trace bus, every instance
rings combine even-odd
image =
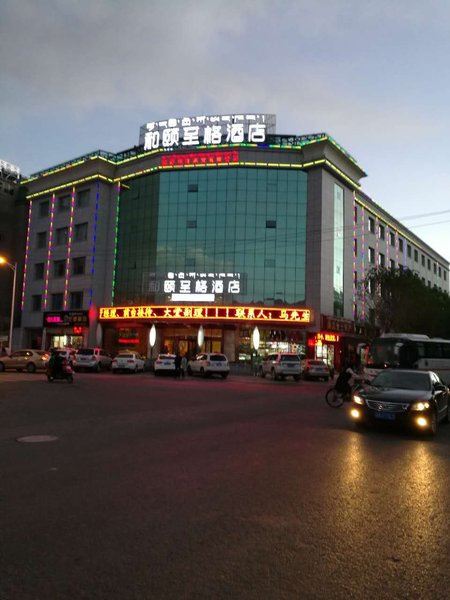
[[[384,368],[400,368],[435,371],[446,384],[450,386],[450,340],[438,338],[431,338],[427,335],[399,333],[386,333],[373,339],[368,349],[368,355],[364,367],[364,377],[369,381]]]

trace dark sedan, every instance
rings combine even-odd
[[[352,420],[356,423],[390,423],[400,425],[405,425],[416,430],[420,430],[432,435],[436,434],[438,425],[441,421],[449,422],[450,417],[449,390],[443,383],[437,374],[431,371],[425,371],[394,369],[386,369],[381,372],[372,380],[371,384],[353,394],[349,413]]]

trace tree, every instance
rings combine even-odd
[[[380,328],[382,332],[402,332],[427,334],[431,336],[450,337],[450,297],[444,292],[426,286],[417,273],[409,269],[380,267],[371,269],[360,285],[360,295],[363,289],[367,307],[373,309],[376,323]]]

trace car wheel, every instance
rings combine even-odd
[[[223,379],[226,379],[228,375],[228,373],[223,373],[222,376]]]
[[[100,363],[97,363],[95,370],[98,374],[101,370],[101,366]]]
[[[295,375],[294,378],[295,381],[299,381],[300,380],[300,376],[299,375]]]
[[[200,376],[205,377],[206,375],[204,368],[202,367],[200,370]]]
[[[278,378],[277,373],[276,375],[275,369],[272,369],[271,372],[271,376],[272,380],[277,380]]]
[[[35,367],[34,363],[29,363],[26,368],[27,372],[30,373],[34,373],[36,370],[36,365]]]
[[[261,366],[259,369],[259,375],[261,378],[265,378],[265,373],[262,368]]]
[[[6,371],[5,370],[5,368],[4,363],[0,362],[0,372]]]

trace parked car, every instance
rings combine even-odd
[[[38,370],[46,370],[46,363],[49,357],[47,352],[31,349],[21,349],[23,350],[18,350],[7,356],[2,356],[0,359],[0,371],[9,370],[17,370],[18,372],[25,371],[32,373]]]
[[[118,353],[116,357],[112,360],[111,369],[113,373],[123,372],[127,372],[136,373],[140,371],[143,372],[144,368],[145,360],[140,356],[138,352],[132,351],[125,351]]]
[[[187,369],[188,375],[199,375],[205,377],[209,377],[213,375],[220,375],[224,380],[229,375],[230,369],[228,359],[224,354],[218,353],[201,353],[193,360],[188,361]]]
[[[259,367],[258,372],[259,376],[263,378],[268,375],[275,380],[284,379],[289,376],[293,377],[295,381],[299,381],[301,374],[301,361],[299,356],[295,353],[278,352],[267,355],[263,360]]]
[[[449,389],[435,372],[401,369],[384,369],[367,386],[353,394],[351,403],[350,416],[355,423],[387,423],[395,425],[403,425],[435,435],[437,431],[438,423],[450,421],[450,410]]]
[[[81,348],[77,350],[73,358],[73,370],[78,371],[83,369],[92,370],[99,372],[103,369],[110,369],[112,362],[112,358],[103,348],[92,347],[94,348]]]
[[[318,359],[304,359],[301,364],[302,368],[302,378],[312,380],[312,379],[328,381],[330,377],[330,370],[326,363],[322,360]]]
[[[175,354],[159,354],[156,359],[154,363],[154,371],[156,377],[163,374],[175,374]]]

